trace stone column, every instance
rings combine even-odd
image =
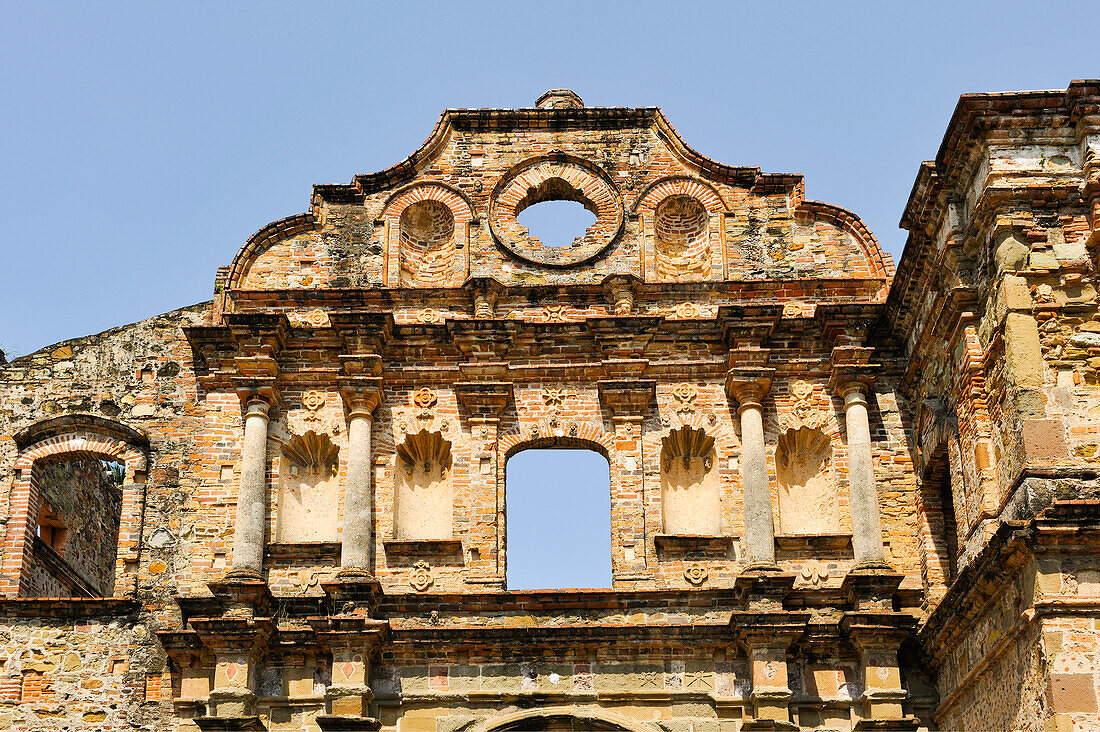
[[[764,436],[762,399],[769,385],[763,381],[752,381],[737,385],[733,391],[738,402],[741,430],[741,463],[745,525],[745,539],[748,568],[775,567],[773,511],[767,467],[767,457]]]
[[[241,456],[241,475],[237,503],[231,576],[262,579],[264,545],[265,539],[267,494],[266,461],[270,401],[253,391],[246,398],[246,406],[243,442]]]
[[[848,456],[849,499],[853,532],[853,543],[856,568],[871,567],[887,567],[880,521],[878,496],[875,482],[866,396],[867,385],[860,381],[852,381],[842,387],[845,403],[845,416]]]
[[[349,450],[344,498],[341,559],[341,575],[359,574],[368,576],[372,574],[371,553],[373,544],[372,449],[373,412],[380,400],[380,395],[376,392],[356,396],[349,404],[348,431]]]

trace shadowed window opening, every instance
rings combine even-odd
[[[529,449],[512,456],[506,464],[507,558],[507,587],[511,589],[610,588],[611,584],[610,468],[607,459],[595,451],[584,449]]]
[[[531,235],[537,237],[544,246],[553,247],[563,247],[571,245],[576,239],[584,235],[588,227],[597,222],[597,216],[580,202],[571,200],[548,200],[530,205],[519,213],[517,219],[522,226],[526,227]]]
[[[921,498],[933,545],[931,556],[926,558],[925,581],[930,588],[949,587],[957,574],[959,545],[956,511],[951,479],[950,463],[946,447],[941,447],[930,458],[921,486]]]
[[[107,597],[113,595],[125,467],[120,463],[81,456],[47,462],[37,466],[32,477],[39,495],[33,545],[28,565],[25,595],[35,597]]]

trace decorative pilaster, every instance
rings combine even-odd
[[[221,732],[231,730],[266,730],[266,726],[256,714],[255,703],[259,667],[275,629],[275,623],[269,618],[238,617],[194,618],[190,623],[215,658],[214,680],[207,707],[207,715],[193,720],[202,732]]]
[[[370,705],[374,696],[369,686],[371,662],[388,635],[390,625],[384,620],[373,620],[362,614],[344,615],[310,618],[309,622],[315,633],[319,643],[331,656],[332,682],[326,690],[325,698],[326,712],[316,718],[317,725],[325,732],[348,732],[379,729],[380,721],[370,715]]]
[[[467,558],[468,565],[467,583],[504,587],[506,559],[504,555],[505,515],[504,479],[498,440],[500,417],[513,399],[513,385],[508,382],[463,382],[454,385],[458,400],[467,411],[472,433],[475,453],[471,455],[471,464],[478,467],[471,472],[471,511],[476,515],[493,515],[495,519],[491,535],[472,535],[468,537],[469,548],[478,552],[478,559]]]
[[[646,503],[643,464],[643,426],[646,415],[654,400],[656,381],[640,380],[605,380],[598,383],[601,402],[610,412],[614,429],[614,453],[610,455],[612,499],[612,568],[613,582],[641,579],[646,565],[646,545],[644,510]]]
[[[902,685],[898,660],[898,651],[902,642],[912,635],[917,619],[907,614],[889,612],[861,613],[845,613],[840,626],[859,654],[863,689],[863,717],[855,726],[855,731],[874,730],[884,732],[911,732],[921,726],[918,719],[904,717],[902,703],[906,697],[906,691]]]
[[[771,613],[734,612],[730,620],[738,639],[747,651],[752,675],[752,689],[750,697],[752,719],[742,723],[741,730],[799,730],[798,726],[790,721],[789,703],[792,695],[789,685],[787,657],[790,646],[805,633],[810,613]]]

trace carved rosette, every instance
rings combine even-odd
[[[328,393],[316,390],[309,390],[302,395],[300,408],[287,410],[286,429],[292,435],[300,436],[310,432],[335,436],[343,431],[343,417],[339,398],[330,400]]]

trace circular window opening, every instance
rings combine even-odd
[[[546,247],[563,247],[572,245],[579,238],[584,236],[588,228],[597,221],[597,216],[580,202],[571,200],[547,200],[528,206],[516,217],[520,224],[526,228],[531,236],[536,237]]]

